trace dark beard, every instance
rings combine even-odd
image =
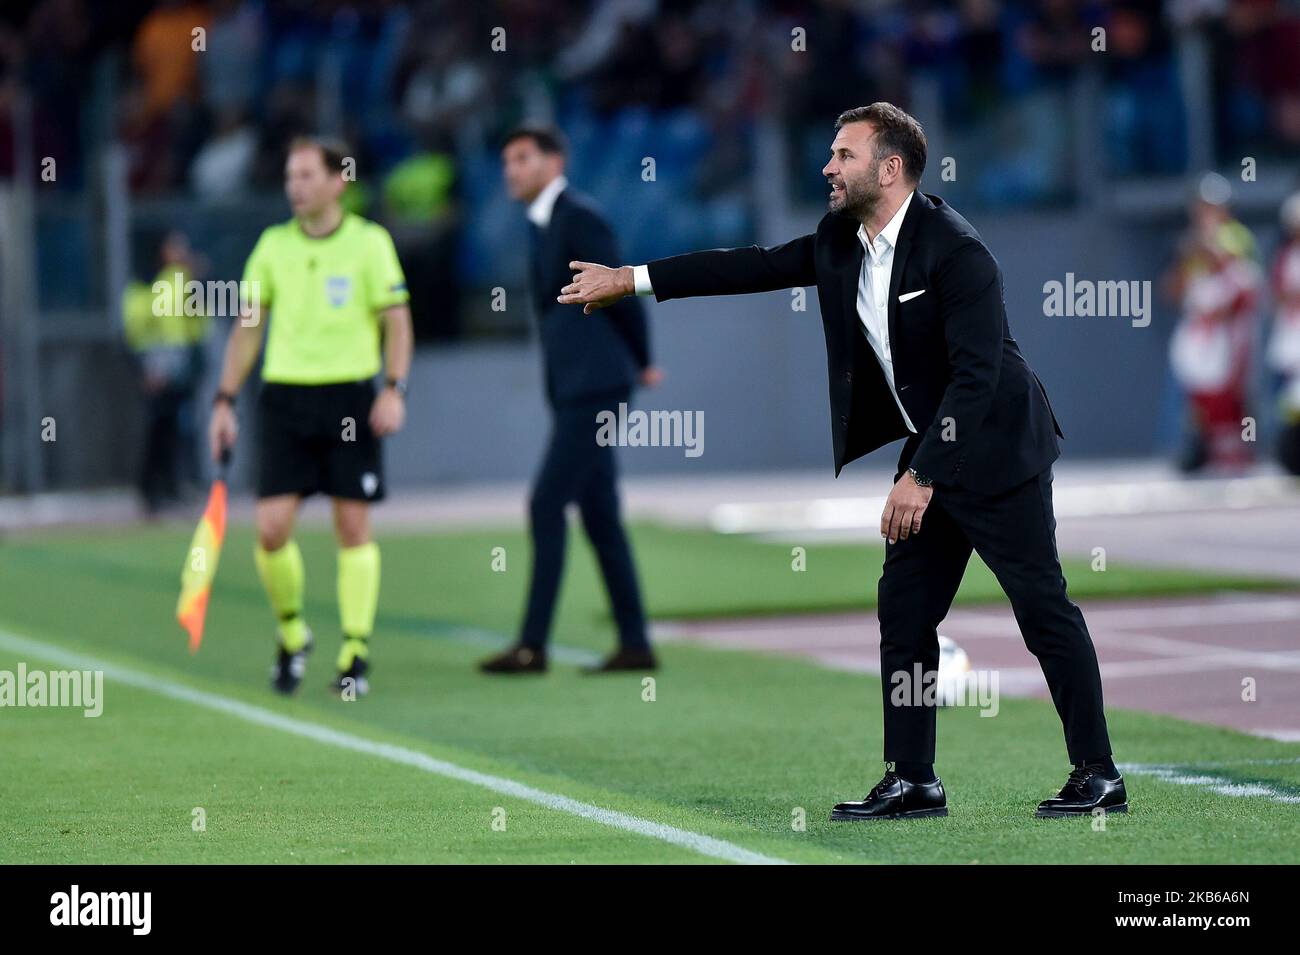
[[[850,198],[846,195],[846,202],[843,209],[843,214],[860,222],[866,221],[877,209],[882,199],[882,194],[877,186],[861,193],[856,193]]]
[[[867,182],[874,184],[865,186],[862,191],[850,191],[846,182],[844,205],[838,210],[832,210],[833,214],[858,221],[863,222],[873,214],[881,202],[883,195],[878,184],[879,170],[879,161],[876,161],[868,175]]]

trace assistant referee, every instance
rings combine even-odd
[[[314,637],[303,618],[304,571],[301,553],[291,537],[301,499],[318,492],[331,496],[338,545],[337,584],[342,639],[334,688],[344,694],[368,692],[369,647],[379,594],[380,555],[370,533],[369,506],[385,496],[380,438],[402,428],[412,341],[407,287],[390,234],[380,225],[343,210],[340,199],[345,187],[346,148],[317,138],[297,138],[289,145],[284,184],[294,218],[265,229],[246,263],[241,318],[228,339],[208,433],[215,461],[237,438],[236,396],[255,364],[268,326],[258,405],[258,445],[255,564],[278,620],[278,654],[272,673],[273,688],[287,695],[300,685]],[[386,384],[376,395],[374,379],[385,368]]]

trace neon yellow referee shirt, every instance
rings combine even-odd
[[[384,226],[346,212],[336,231],[316,239],[304,233],[296,219],[266,228],[249,256],[244,273],[244,294],[270,318],[261,378],[267,382],[316,385],[355,381],[374,377],[382,368],[380,311],[410,300],[405,280],[391,237]]]

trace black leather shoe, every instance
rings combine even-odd
[[[904,819],[947,816],[946,796],[940,778],[924,783],[913,783],[903,779],[890,770],[863,800],[840,803],[834,807],[830,817],[830,821],[856,821],[882,819]]]
[[[595,674],[626,671],[652,671],[657,669],[657,661],[652,651],[648,649],[620,649],[600,663],[584,668],[584,672],[588,674]]]
[[[1108,813],[1128,813],[1126,790],[1121,776],[1109,780],[1099,767],[1088,765],[1074,768],[1066,783],[1057,796],[1041,801],[1035,815],[1042,818],[1089,815],[1096,809],[1102,809]]]
[[[547,658],[544,650],[535,650],[519,643],[499,655],[483,661],[478,665],[481,672],[496,674],[521,674],[544,673],[547,669]]]

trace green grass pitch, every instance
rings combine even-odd
[[[950,818],[912,823],[830,824],[827,812],[835,801],[861,795],[881,774],[879,680],[776,657],[665,645],[653,703],[644,701],[640,676],[589,678],[562,661],[546,677],[503,681],[477,675],[473,664],[514,631],[527,579],[529,549],[519,529],[382,535],[384,575],[370,698],[343,704],[326,691],[337,641],[333,542],[323,530],[300,531],[308,578],[307,614],[319,643],[300,696],[282,701],[267,689],[273,626],[252,566],[249,528],[231,527],[201,649],[193,658],[172,618],[189,526],[9,538],[0,544],[0,630],[379,743],[405,747],[455,764],[791,862],[1279,862],[1300,855],[1300,806],[1129,775],[1132,812],[1096,831],[1089,820],[1035,820],[1033,806],[1062,782],[1067,768],[1058,720],[1049,702],[1004,699],[994,720],[960,708],[940,712],[938,768],[949,791]],[[101,718],[66,709],[0,709],[0,862],[714,862],[697,851],[366,754],[331,746],[108,679]],[[642,524],[633,533],[649,608],[655,617],[863,608],[874,602],[880,547],[811,545],[805,573],[792,573],[790,546]],[[1112,709],[1111,732],[1121,762],[1230,765],[1225,778],[1300,794],[1300,747],[1150,715]],[[613,639],[602,590],[589,549],[574,532],[555,640],[566,647],[604,651]],[[1261,586],[1257,581],[1112,566],[1103,574],[1076,562],[1065,567],[1075,598]],[[986,569],[974,561],[959,600],[1003,600]],[[37,656],[0,648],[0,669],[54,667]],[[492,570],[495,547],[505,548],[506,570]],[[197,807],[206,817],[203,832],[192,826]]]

